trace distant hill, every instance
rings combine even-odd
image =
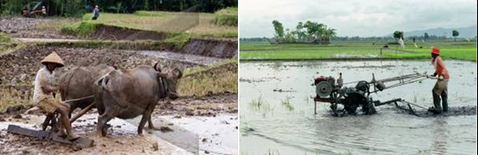
[[[475,38],[477,35],[477,27],[475,24],[475,26],[456,28],[438,28],[423,30],[419,30],[404,32],[405,36],[405,37],[414,36],[423,36],[426,31],[430,36],[432,35],[441,36],[442,36],[446,34],[447,37],[452,37],[452,31],[454,30],[458,30],[460,34],[458,37],[459,38]],[[386,36],[392,36],[392,34],[390,34]]]

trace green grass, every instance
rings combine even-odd
[[[431,45],[440,47],[442,52],[441,56],[446,59],[455,59],[476,61],[476,41],[469,42],[463,41],[459,42],[449,41],[429,41],[425,43],[417,42],[418,47],[422,46],[424,48],[415,48],[412,42],[406,42],[406,49],[402,49],[396,45],[389,45],[389,49],[396,49],[410,51],[415,53],[410,53],[390,51],[384,51],[380,55],[380,48],[387,42],[378,42],[374,45],[369,41],[354,42],[352,41],[334,41],[329,45],[299,44],[272,44],[265,42],[241,42],[240,47],[240,60],[298,60],[321,59],[346,59],[365,58],[369,59],[382,58],[413,59],[430,59]]]
[[[0,43],[9,43],[13,42],[13,39],[9,36],[3,33],[0,33]]]
[[[15,51],[26,46],[24,43],[15,43],[13,38],[4,33],[0,33],[0,55],[7,54]]]
[[[237,28],[238,22],[238,8],[236,7],[227,7],[229,8],[222,9],[216,12],[215,13],[215,23],[216,25],[231,26],[236,26]]]
[[[237,30],[237,26],[222,26],[214,24],[215,20],[215,15],[211,13],[190,13],[176,12],[154,11],[138,11],[132,14],[124,14],[102,13],[97,20],[91,20],[92,14],[88,13],[84,15],[81,22],[66,25],[62,27],[62,32],[76,34],[82,36],[90,34],[94,27],[94,25],[101,24],[112,26],[129,28],[131,29],[155,31],[170,34],[187,34],[192,37],[197,38],[237,38],[238,35]],[[185,25],[193,25],[193,27],[185,31],[179,28]],[[197,20],[198,23],[190,22]]]
[[[193,68],[194,69],[185,70],[183,76],[180,80],[178,87],[178,93],[182,96],[202,96],[207,95],[210,91],[214,94],[218,93],[227,92],[237,93],[238,87],[237,61],[238,60],[232,58],[231,60],[227,60],[213,64],[209,66]]]
[[[8,86],[0,85],[0,113],[2,113],[6,111],[9,107],[11,107],[19,105],[23,105],[27,107],[31,107],[33,105],[32,98],[32,92],[31,85],[22,83],[14,86]],[[25,90],[29,90],[30,94],[26,94]]]
[[[65,34],[75,35],[80,37],[84,37],[85,38],[91,35],[95,32],[97,27],[100,24],[89,22],[79,22],[81,23],[70,24],[66,25],[61,28],[61,32]]]
[[[141,41],[99,41],[92,40],[90,41],[72,42],[64,41],[66,42],[41,42],[35,44],[41,46],[46,46],[69,47],[92,48],[110,48],[114,49],[135,50],[172,50],[179,51],[184,45],[186,43],[179,40],[172,39],[167,41],[151,41],[147,40]]]

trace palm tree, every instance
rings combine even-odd
[[[332,38],[336,36],[336,29],[332,28],[326,28],[328,29],[324,30],[324,34],[325,40],[327,43],[330,43],[330,38]]]

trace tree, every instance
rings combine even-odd
[[[330,43],[330,39],[336,36],[336,29],[330,28],[328,28],[326,29],[324,34],[326,43]]]
[[[278,22],[280,21],[274,20],[272,22],[276,33],[275,36],[275,38],[279,40],[282,39],[283,39],[284,35],[284,29],[282,23]]]
[[[299,41],[303,41],[305,39],[306,35],[304,31],[303,30],[304,27],[302,22],[299,22],[297,26],[296,27],[296,32],[297,38]]]
[[[403,40],[404,39],[404,35],[403,31],[396,31],[393,33],[393,37],[396,39],[402,39]]]
[[[429,34],[428,33],[424,33],[424,38],[425,40],[429,39]]]
[[[455,38],[454,42],[455,41],[456,43],[456,38],[459,36],[459,32],[457,30],[453,30],[452,32],[452,36]]]

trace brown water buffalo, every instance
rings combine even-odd
[[[73,68],[61,75],[58,81],[59,84],[67,83],[66,87],[61,90],[60,94],[63,101],[77,99],[82,98],[86,99],[76,100],[68,103],[70,107],[69,117],[71,118],[71,115],[74,110],[78,108],[82,109],[94,102],[94,98],[84,98],[93,95],[93,85],[95,81],[101,77],[109,72],[114,70],[114,68],[106,65],[100,65],[92,67],[81,67]],[[53,130],[57,130],[56,121],[54,118],[55,114],[49,114],[45,119],[42,125],[44,131],[50,125],[52,126]]]
[[[100,116],[98,118],[97,129],[98,135],[105,136],[107,131],[105,126],[107,122],[116,117],[124,119],[130,119],[142,115],[142,118],[138,126],[138,134],[142,134],[143,129],[146,122],[151,119],[151,114],[159,100],[167,97],[174,100],[179,97],[176,91],[176,86],[178,79],[182,77],[182,73],[178,68],[168,72],[163,72],[155,66],[156,67],[146,66],[140,66],[136,68],[128,70],[116,70],[112,71],[97,81],[94,87],[96,104]]]
[[[60,93],[62,100],[68,100],[77,99],[93,95],[93,85],[96,80],[110,72],[114,70],[114,68],[110,66],[104,65],[100,65],[92,67],[84,67],[74,68],[65,73],[60,76],[58,83],[67,83],[67,85]],[[71,114],[75,109],[80,108],[82,109],[94,102],[94,98],[89,98],[91,99],[86,99],[70,102],[67,103],[70,105],[70,118]]]

